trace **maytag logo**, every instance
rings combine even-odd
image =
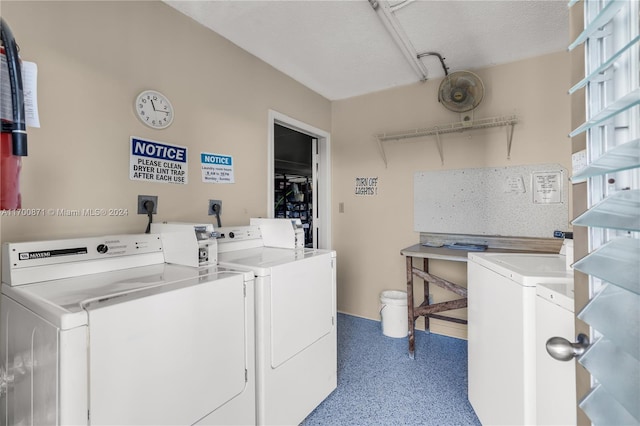
[[[60,249],[43,251],[33,252],[25,252],[19,253],[19,260],[29,260],[51,258],[59,256],[80,255],[85,255],[89,252],[86,247],[80,247],[76,248]]]
[[[51,252],[49,251],[44,251],[42,252],[38,252],[20,253],[19,255],[19,259],[22,260],[38,259],[47,258],[51,257]]]
[[[51,256],[51,253],[49,252],[37,252],[33,253],[30,253],[30,258],[32,259],[47,258]]]

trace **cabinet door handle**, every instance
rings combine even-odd
[[[581,356],[586,350],[589,347],[590,343],[588,336],[582,333],[577,336],[577,342],[573,343],[569,342],[567,339],[560,337],[553,337],[547,340],[546,345],[546,349],[550,356],[559,361],[569,361],[576,357]]]

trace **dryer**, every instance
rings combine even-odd
[[[538,424],[537,415],[536,393],[538,377],[536,339],[536,288],[546,283],[573,285],[573,272],[567,269],[565,256],[557,254],[491,253],[468,253],[468,398],[482,424],[503,425],[527,425]]]
[[[253,369],[253,277],[249,274],[213,267],[197,268],[165,264],[162,244],[159,235],[143,234],[18,243],[4,243],[3,248],[2,290],[0,301],[0,415],[5,424],[77,425],[250,424],[255,423]]]
[[[337,387],[336,282],[336,253],[330,250],[296,249],[266,246],[263,240],[260,227],[269,225],[218,228],[218,263],[223,266],[251,270],[255,276],[257,395],[257,423],[269,425],[298,424]],[[296,230],[296,223],[281,218]]]

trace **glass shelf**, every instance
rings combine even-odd
[[[615,60],[637,43],[640,39],[640,35],[638,35],[628,43],[621,49],[616,52],[605,62],[600,65],[597,69],[592,72],[578,83],[571,88],[568,93],[571,94],[583,87],[588,83],[598,76],[614,64]]]
[[[640,304],[640,295],[636,294],[612,285],[606,285],[604,289],[593,298],[577,316],[588,324],[635,358],[640,361],[640,312],[638,308]],[[625,327],[620,327],[619,324],[625,324]]]
[[[625,3],[622,1],[610,1],[591,21],[584,30],[568,48],[569,52],[581,44],[593,34],[601,27],[608,23],[622,7]]]
[[[606,174],[640,167],[640,139],[636,139],[618,146],[612,149],[592,162],[585,168],[576,173],[571,179],[573,183],[585,180],[590,177],[603,175]]]
[[[593,425],[628,425],[637,424],[640,420],[634,418],[626,409],[601,386],[597,386],[580,402],[579,407],[587,414]]]
[[[579,362],[583,365],[608,393],[618,401],[630,415],[640,420],[640,388],[638,384],[640,380],[640,365],[636,359],[618,348],[607,338],[603,337],[591,345],[585,353],[579,358]]]
[[[598,249],[573,264],[574,269],[589,275],[592,275],[603,280],[637,294],[640,294],[640,240],[632,238],[618,238],[602,246]]]
[[[640,190],[627,190],[623,191],[619,191],[599,203],[572,221],[573,225],[632,231],[640,231]]]
[[[621,113],[635,106],[640,105],[640,89],[636,89],[610,104],[610,105],[604,108],[568,135],[573,137],[593,127],[601,124]]]

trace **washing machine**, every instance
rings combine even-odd
[[[259,225],[218,228],[218,263],[223,266],[251,270],[255,276],[257,395],[257,422],[262,425],[297,425],[337,387],[336,284],[336,251],[298,248],[294,249],[268,246],[261,233],[261,228],[270,225],[263,223]],[[286,222],[296,236],[297,224],[287,219],[277,219]]]
[[[201,268],[165,264],[163,247],[159,235],[142,234],[3,244],[2,292],[0,302],[0,414],[3,424],[74,425],[254,424],[255,387],[251,380],[254,353],[253,278],[250,274],[224,270],[216,266]]]
[[[482,424],[501,425],[536,425],[537,362],[536,331],[536,286],[547,283],[573,284],[573,272],[567,269],[565,256],[557,254],[473,253],[468,254],[468,398]]]

